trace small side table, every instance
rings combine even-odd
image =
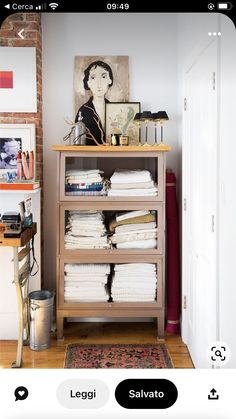
[[[16,360],[12,364],[12,368],[20,368],[22,365],[23,345],[29,345],[29,313],[28,296],[30,272],[30,241],[37,232],[37,224],[33,223],[32,227],[25,229],[19,238],[0,238],[0,246],[9,246],[13,248],[14,276],[14,282],[17,296],[18,306],[19,327],[18,336],[18,340]],[[23,261],[25,260],[21,268],[19,267],[19,263]],[[24,334],[25,333],[26,338],[24,341]]]

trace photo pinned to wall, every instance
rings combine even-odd
[[[128,145],[139,145],[140,135],[140,131],[138,126],[133,121],[135,114],[140,112],[140,102],[129,102],[125,103],[119,102],[114,102],[112,103],[106,103],[106,118],[105,116],[106,124],[106,139],[107,143],[110,143],[112,134],[120,134],[123,136],[128,136]]]
[[[29,181],[34,179],[35,173],[35,124],[0,124],[0,182],[22,180]]]
[[[36,51],[35,47],[0,47],[0,55],[1,59],[0,64],[0,112],[37,112],[37,93],[36,70]]]
[[[76,122],[82,119],[86,127],[86,145],[105,144],[105,105],[110,102],[127,102],[129,99],[129,56],[76,56],[74,66],[74,90]]]

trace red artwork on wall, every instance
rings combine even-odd
[[[0,88],[13,88],[13,71],[0,71]]]

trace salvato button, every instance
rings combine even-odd
[[[99,408],[105,405],[109,398],[109,390],[107,386],[103,381],[99,380],[77,379],[71,379],[62,382],[59,386],[56,393],[59,403],[64,407],[71,409],[94,409]]]
[[[165,409],[171,407],[176,401],[178,396],[178,392],[176,387],[173,382],[165,379],[128,379],[119,383],[115,391],[115,397],[118,403],[123,407],[129,409]]]

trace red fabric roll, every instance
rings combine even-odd
[[[180,320],[179,322],[180,314],[180,260],[179,227],[178,210],[176,194],[176,177],[174,173],[166,171],[166,226],[167,244],[166,248],[167,264],[166,268],[167,270],[167,322],[166,331],[172,333],[180,333]]]

